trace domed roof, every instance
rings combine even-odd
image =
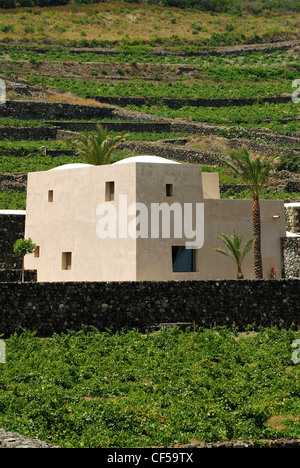
[[[138,155],[140,156],[136,156],[128,157],[114,163],[114,164],[133,163],[137,162],[148,163],[154,163],[175,164],[181,164],[178,162],[174,161],[164,158],[152,155]]]
[[[67,164],[63,165],[50,169],[50,171],[57,170],[69,169],[78,168],[88,167],[92,167],[94,165],[89,164],[79,163],[70,163],[72,164]]]

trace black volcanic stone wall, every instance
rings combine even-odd
[[[64,103],[29,101],[8,101],[0,106],[0,117],[9,117],[21,119],[41,119],[45,120],[60,119],[79,119],[108,118],[112,116],[113,108],[109,106],[89,106]]]
[[[21,259],[14,254],[13,249],[13,245],[17,239],[24,237],[25,225],[25,215],[14,215],[0,214],[0,270],[6,270],[21,269]]]
[[[133,282],[34,283],[0,283],[1,296],[0,311],[0,334],[7,336],[20,327],[24,329],[36,330],[38,335],[46,336],[71,330],[80,330],[82,325],[93,326],[100,330],[108,328],[113,331],[136,328],[141,331],[163,323],[189,323],[205,327],[214,325],[223,326],[236,325],[241,331],[250,324],[260,325],[265,327],[276,326],[283,328],[300,325],[300,279],[288,280],[237,280],[203,281]]]

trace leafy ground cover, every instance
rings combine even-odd
[[[274,328],[260,329],[251,333],[250,329],[240,335],[236,329],[216,328],[181,331],[176,328],[172,330],[141,334],[134,330],[124,333],[99,332],[95,330],[66,333],[43,339],[30,332],[15,334],[6,339],[6,363],[0,366],[0,427],[65,447],[136,447],[221,441],[225,440],[300,437],[300,395],[299,391],[300,366],[292,362],[292,342],[299,337],[299,332]],[[273,423],[281,420],[280,428]]]
[[[26,208],[26,192],[20,192],[13,190],[10,190],[6,191],[1,191],[0,194],[0,209],[3,210],[25,210]]]
[[[61,90],[68,91],[84,98],[90,98],[96,96],[116,96],[121,97],[136,96],[147,97],[156,99],[158,103],[160,98],[187,98],[191,99],[204,98],[213,98],[217,99],[226,98],[246,98],[250,97],[259,98],[263,96],[271,96],[293,92],[292,83],[296,75],[295,71],[286,72],[285,78],[280,79],[273,81],[266,78],[259,77],[260,71],[256,70],[256,77],[253,70],[249,80],[243,80],[243,70],[234,71],[231,66],[225,69],[216,69],[213,71],[209,70],[210,77],[206,71],[206,76],[202,79],[191,84],[180,79],[176,82],[149,82],[145,81],[141,78],[137,79],[133,79],[128,82],[101,81],[101,79],[87,81],[83,80],[63,78],[52,78],[35,75],[29,76],[27,80],[32,84],[42,84]],[[276,70],[270,73],[282,75],[282,71]],[[257,81],[263,83],[255,83],[257,77]],[[230,76],[226,77],[227,72]],[[248,69],[248,78],[250,73]]]
[[[72,49],[65,47],[45,46],[32,48],[25,45],[16,47],[2,44],[0,47],[0,59],[4,60],[8,57],[17,63],[26,60],[30,62],[34,65],[38,65],[42,61],[61,61],[81,63],[90,62],[95,63],[99,62],[107,64],[116,63],[123,65],[134,63],[167,64],[165,65],[183,64],[192,65],[196,67],[212,67],[217,66],[222,67],[235,65],[252,67],[255,66],[269,66],[274,67],[285,66],[292,66],[297,67],[299,64],[297,58],[294,54],[280,50],[269,52],[256,51],[249,54],[239,55],[233,54],[205,55],[201,56],[197,55],[199,48],[195,47],[194,53],[191,45],[186,51],[188,55],[180,54],[172,54],[167,51],[164,55],[153,53],[152,48],[148,45],[116,45],[114,54],[105,53],[105,48],[102,54],[91,51],[83,51],[75,53]]]

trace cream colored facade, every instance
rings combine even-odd
[[[141,156],[105,166],[75,165],[64,166],[48,171],[28,174],[25,238],[31,237],[38,246],[37,252],[25,257],[25,269],[37,269],[38,281],[116,281],[222,279],[236,278],[235,262],[212,250],[223,245],[216,237],[223,233],[230,235],[234,229],[244,235],[245,241],[252,237],[252,201],[220,199],[218,173],[201,173],[201,165],[181,164],[155,157]],[[262,231],[262,247],[264,276],[269,279],[271,268],[275,268],[279,278],[281,270],[281,255],[280,238],[286,236],[284,205],[281,201],[262,200],[261,205]],[[185,232],[184,209],[187,205],[202,207],[203,218],[197,220],[195,213],[193,219],[194,231],[198,227],[204,235],[204,244],[188,253],[184,247],[194,239]],[[170,233],[163,238],[162,227],[151,232],[153,207],[158,210],[163,207],[169,218]],[[188,271],[174,271],[180,246],[187,255]],[[243,265],[244,278],[254,278],[252,250],[245,259]],[[182,234],[179,238],[174,222],[182,206]]]

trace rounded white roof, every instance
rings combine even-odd
[[[179,164],[181,163],[177,162],[164,158],[156,156],[150,155],[138,155],[140,156],[136,156],[128,157],[114,163],[113,164],[134,163],[134,162],[151,163],[158,163],[175,164]]]
[[[72,164],[67,164],[63,165],[50,169],[50,171],[57,170],[69,169],[78,168],[86,167],[90,167],[94,166],[90,164],[78,163],[70,163]]]

